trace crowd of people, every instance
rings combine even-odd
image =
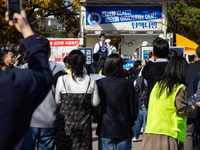
[[[100,42],[95,45],[92,64],[86,65],[86,57],[80,50],[72,50],[64,60],[67,70],[63,70],[54,62],[48,61],[51,51],[49,40],[45,38],[36,38],[27,21],[26,14],[23,9],[20,14],[14,13],[15,22],[9,21],[8,12],[6,14],[6,20],[10,25],[15,27],[24,37],[23,43],[27,53],[22,57],[20,53],[15,59],[13,51],[5,51],[3,57],[4,61],[0,63],[0,81],[2,88],[0,91],[0,117],[1,121],[0,128],[0,149],[3,150],[35,150],[35,146],[39,150],[84,150],[92,150],[92,121],[98,124],[96,131],[98,138],[98,150],[131,150],[132,146],[132,141],[136,142],[140,134],[141,127],[143,127],[143,135],[142,150],[192,150],[195,146],[199,146],[197,137],[195,139],[194,133],[199,136],[198,127],[200,123],[199,117],[200,97],[200,47],[197,48],[195,57],[191,59],[190,64],[186,61],[184,57],[170,51],[168,42],[162,38],[158,38],[153,41],[153,52],[149,54],[149,58],[143,62],[140,60],[135,61],[132,68],[128,70],[123,69],[124,62],[122,58],[116,51],[111,49],[110,41],[105,42],[105,35],[99,35]],[[192,59],[196,59],[193,63]]]

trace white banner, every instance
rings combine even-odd
[[[63,65],[63,60],[73,49],[77,49],[78,44],[83,45],[83,39],[81,38],[48,38],[50,42],[51,50],[51,55],[49,59],[51,61],[57,62],[58,63],[62,65]]]

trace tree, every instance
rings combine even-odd
[[[168,28],[168,32],[172,32],[180,34],[200,44],[200,1],[198,0],[183,0],[180,2],[168,3],[168,21],[169,19]]]
[[[17,38],[21,38],[19,37],[21,36],[17,30],[13,27],[8,26],[8,24],[5,20],[4,15],[5,17],[6,7],[6,3],[4,2],[1,1],[3,0],[0,0],[0,5],[1,3],[0,8],[0,34],[1,32],[0,37],[0,46],[5,47],[9,40],[9,43],[17,44],[15,39]]]
[[[52,25],[50,26],[39,26],[37,30],[36,28],[36,35],[39,36],[47,37],[52,38],[52,37],[57,38],[64,38],[68,37],[68,35],[65,30],[64,30],[62,26],[58,26]]]
[[[22,0],[22,4],[23,8],[25,8],[27,15],[27,17],[31,26],[34,30],[38,29],[38,21],[42,22],[44,18],[53,15],[58,18],[60,22],[66,22],[65,26],[66,32],[69,32],[75,30],[73,29],[77,27],[77,22],[73,22],[72,20],[77,20],[78,17],[77,17],[79,9],[79,0],[29,0]],[[8,42],[16,44],[20,42],[21,36],[16,30],[14,27],[9,27],[5,21],[4,17],[6,10],[6,0],[0,0],[0,32],[2,33],[0,36],[0,46],[4,45]]]

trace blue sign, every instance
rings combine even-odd
[[[127,7],[111,6],[107,7],[103,6],[87,6],[86,9],[86,26],[96,27],[103,24],[113,24],[129,22],[132,29],[141,29],[139,28],[146,29],[158,29],[159,26],[161,26],[160,21],[162,18],[162,7],[160,6],[135,6]],[[159,20],[159,22],[157,21],[155,20]]]
[[[124,61],[127,63],[123,65],[123,69],[131,69],[129,68],[133,67],[133,65],[134,61]]]
[[[88,47],[84,47],[82,48],[78,48],[86,57],[86,63],[87,65],[92,63],[92,54],[93,48]]]
[[[143,59],[144,61],[147,57],[148,58],[150,52],[152,52],[152,50],[143,50]]]

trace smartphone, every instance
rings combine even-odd
[[[13,19],[13,14],[15,13],[19,13],[19,15],[22,9],[21,2],[21,0],[7,0],[7,10],[9,13],[9,20],[15,21],[17,20]]]

